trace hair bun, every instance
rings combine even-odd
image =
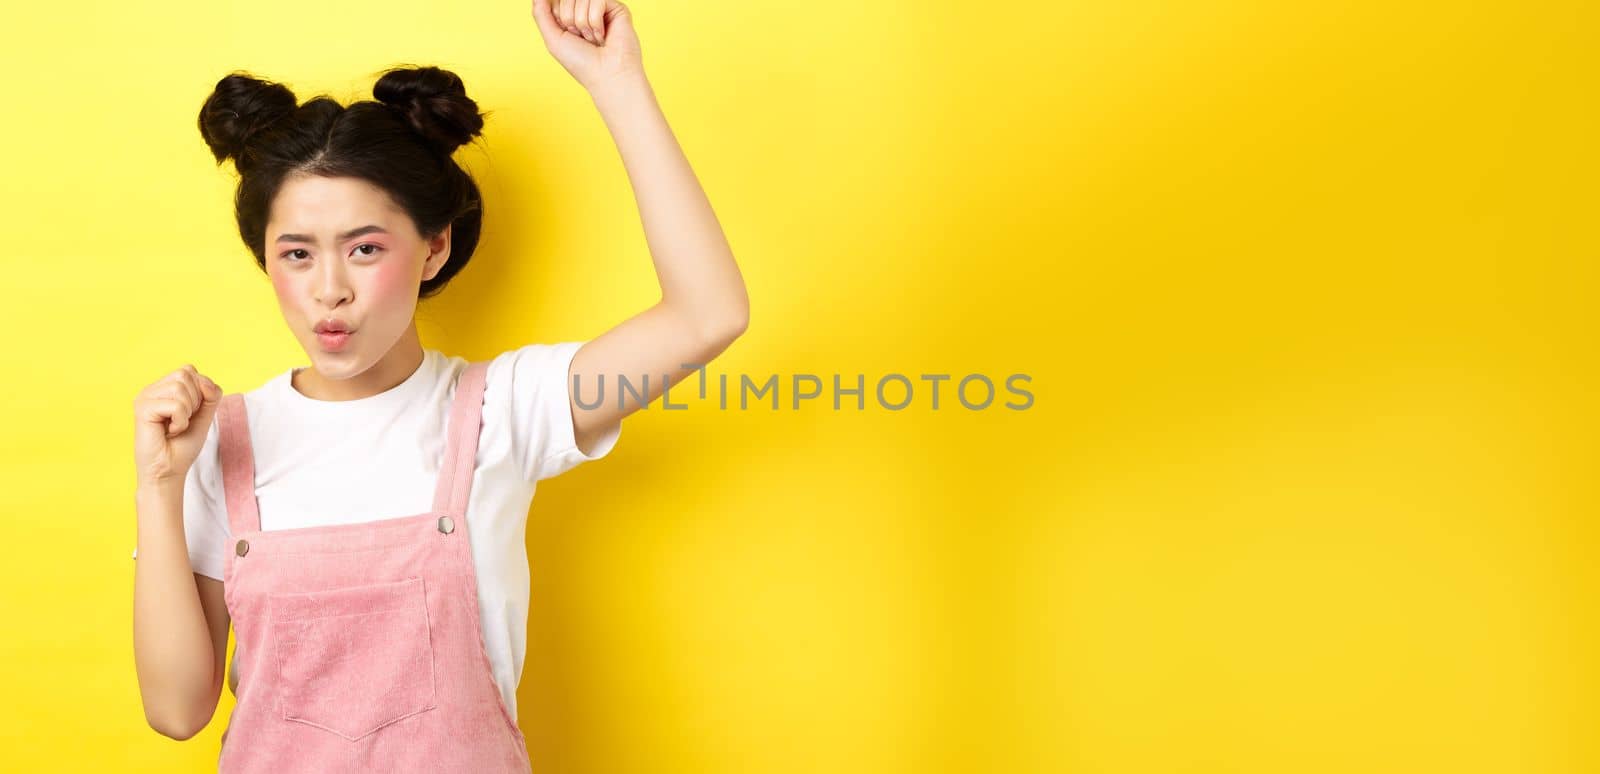
[[[394,68],[384,73],[373,86],[373,94],[378,101],[399,111],[416,131],[441,152],[448,155],[480,134],[485,123],[476,103],[467,96],[463,82],[455,73],[434,66]]]
[[[245,151],[252,137],[278,120],[293,113],[297,106],[296,96],[285,85],[262,80],[241,72],[234,72],[218,81],[212,93],[205,101],[199,113],[198,124],[202,136],[219,163],[233,157],[237,169],[246,158]]]

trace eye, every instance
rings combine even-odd
[[[370,256],[383,249],[378,245],[369,243],[365,243],[357,246],[357,250],[367,247],[373,248],[373,252],[360,253],[365,256]]]
[[[302,253],[306,252],[302,249],[295,249],[285,253],[280,257],[291,259],[298,253]]]

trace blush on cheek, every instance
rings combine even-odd
[[[273,272],[270,276],[271,281],[276,295],[281,301],[287,297],[290,289],[290,283],[282,273]]]
[[[417,290],[410,266],[401,261],[384,261],[375,266],[373,289],[378,298],[383,299],[386,305],[400,300],[409,301]]]

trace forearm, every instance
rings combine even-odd
[[[141,487],[136,495],[138,530],[134,585],[133,633],[136,668],[144,710],[148,723],[165,735],[183,739],[207,722],[221,689],[214,663],[214,649],[188,556],[182,518],[182,481],[163,487]]]
[[[642,73],[598,88],[590,93],[617,146],[633,190],[665,304],[675,308],[704,330],[719,331],[743,328],[749,309],[745,285],[724,233],[705,194],[665,118],[647,79]]]

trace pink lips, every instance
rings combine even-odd
[[[336,319],[330,319],[317,324],[314,329],[317,334],[319,342],[325,351],[336,352],[342,350],[354,332],[344,321]]]
[[[324,349],[331,352],[342,350],[350,338],[354,334],[351,332],[327,332],[318,334],[318,340]]]

